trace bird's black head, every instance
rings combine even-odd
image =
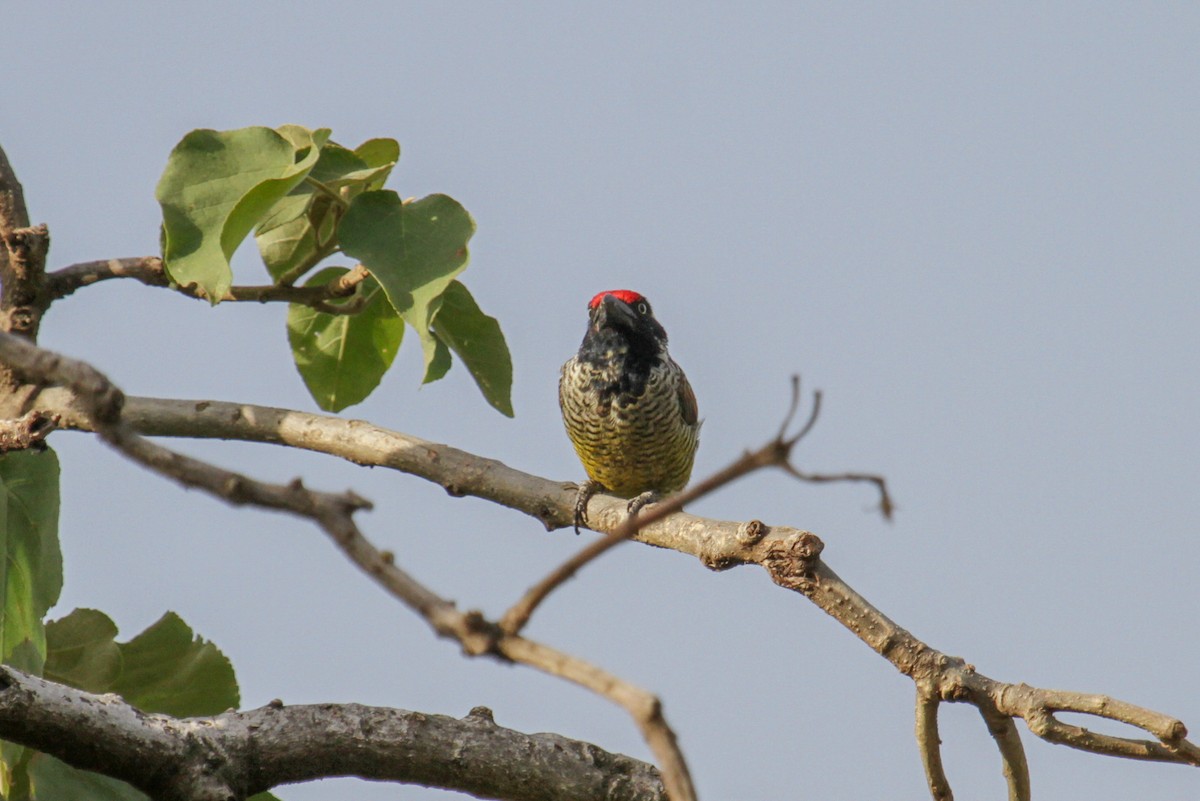
[[[667,333],[654,317],[650,304],[644,296],[631,290],[612,290],[596,294],[589,303],[589,325],[588,336],[606,338],[615,337],[625,342],[630,349],[646,355],[656,354],[667,346]]]
[[[610,402],[613,397],[622,396],[639,397],[643,393],[652,368],[667,361],[667,334],[655,318],[649,303],[643,296],[630,290],[614,290],[598,293],[589,303],[589,325],[577,356],[578,360],[591,369],[591,382],[602,403]]]

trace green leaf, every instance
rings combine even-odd
[[[118,628],[107,615],[96,610],[78,608],[62,619],[47,624],[46,631],[49,653],[46,662],[46,678],[91,692],[117,692],[144,711],[163,712],[178,716],[215,715],[238,703],[238,693],[232,669],[223,655],[212,645],[194,637],[190,628],[171,612],[127,644],[114,643]],[[147,796],[126,783],[95,773],[76,769],[48,755],[26,750],[11,776],[12,798],[28,797],[31,783],[35,801],[148,801]],[[250,801],[278,801],[271,793],[253,795]]]
[[[378,282],[369,276],[357,290],[366,300],[366,305],[358,313],[350,315],[331,315],[300,304],[289,304],[287,327],[295,363],[311,395],[322,409],[335,412],[362,401],[373,391],[391,365],[403,339],[404,322],[389,305]],[[332,267],[318,272],[305,286],[323,285],[348,271],[344,268]]]
[[[118,631],[117,627],[107,615],[94,609],[76,609],[66,616],[46,624],[47,654],[44,677],[49,680],[95,693],[104,693],[109,691],[122,671],[123,662],[120,646],[114,641]]]
[[[62,584],[62,564],[57,532],[59,504],[59,464],[54,451],[16,450],[0,456],[0,573],[0,657],[6,663],[19,663],[20,668],[40,676],[46,652],[45,634],[42,619],[58,598]]]
[[[278,202],[256,230],[256,242],[262,259],[273,280],[277,281],[307,261],[315,263],[320,260],[319,251],[324,250],[321,245],[333,244],[318,238],[317,228],[327,237],[332,234],[332,225],[328,224],[334,200],[322,195],[322,202],[314,202],[314,195],[304,187],[297,187],[292,193]]]
[[[357,190],[349,194],[352,195],[367,189],[370,184],[385,181],[396,161],[372,164],[360,157],[357,152],[349,150],[335,143],[331,143],[322,152],[322,157],[313,172],[312,177],[327,186],[335,188],[358,185]]]
[[[48,449],[13,451],[0,455],[0,614],[0,661],[36,676],[42,675],[46,654],[46,638],[42,620],[49,608],[57,601],[62,585],[62,562],[58,539],[59,483],[60,470],[56,454]],[[14,743],[0,741],[0,793],[5,797],[22,792],[28,781],[27,764],[32,752]]]
[[[424,384],[439,380],[448,372],[452,364],[452,358],[450,349],[443,340],[435,334],[427,337],[421,337],[421,342],[425,357],[426,370],[422,382]]]
[[[274,130],[291,142],[296,151],[296,160],[299,161],[309,156],[308,148],[314,148],[319,151],[323,148],[328,141],[332,130],[328,128],[309,129],[305,127],[293,124],[285,124]]]
[[[464,362],[488,402],[506,416],[513,417],[511,401],[512,365],[510,353],[497,320],[482,312],[466,287],[461,282],[453,281],[443,295],[441,307],[434,319],[433,327],[440,341],[445,342]]]
[[[49,755],[39,753],[34,756],[28,768],[34,791],[34,798],[38,801],[149,801],[148,797],[127,783],[95,773],[74,768]]]
[[[392,306],[421,337],[428,377],[438,355],[431,324],[440,296],[468,263],[467,243],[475,231],[474,221],[458,202],[445,195],[432,195],[415,202],[403,203],[394,191],[364,192],[354,199],[341,224],[340,239],[343,251],[368,267],[382,286]]]
[[[354,153],[369,166],[374,167],[387,166],[389,174],[391,168],[399,161],[401,149],[399,144],[396,140],[388,138],[376,138],[368,140],[355,149]],[[383,174],[373,179],[368,189],[380,189],[386,180],[387,174]]]
[[[124,670],[110,689],[143,711],[163,713],[179,717],[216,714],[239,705],[239,695],[233,669],[229,661],[215,645],[193,635],[191,628],[173,612],[168,612],[158,621],[132,640],[120,646]]]
[[[332,253],[336,246],[336,226],[347,202],[359,193],[382,186],[395,164],[400,149],[394,140],[370,140],[357,150],[351,151],[334,142],[326,143],[315,166],[305,180],[275,206],[256,230],[256,240],[264,262],[273,278],[277,280],[297,270],[303,273],[302,265],[315,266],[320,260]],[[338,192],[342,201],[333,198],[316,184]]]
[[[238,246],[270,209],[307,175],[317,161],[328,134],[327,128],[311,132],[297,126],[286,126],[278,131],[260,126],[230,131],[197,130],[187,134],[172,152],[155,194],[163,210],[164,230],[163,262],[172,280],[182,285],[196,284],[203,288],[211,303],[219,302],[232,284],[231,257]]]

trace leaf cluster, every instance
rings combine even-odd
[[[200,637],[173,611],[127,642],[117,643],[118,627],[104,612],[78,608],[59,620],[46,623],[43,618],[59,597],[63,575],[57,528],[59,505],[59,464],[54,450],[15,451],[0,455],[0,585],[4,589],[0,617],[1,662],[48,680],[96,693],[117,693],[141,710],[182,717],[217,714],[239,704],[239,692],[232,664],[216,646]],[[9,799],[144,801],[146,796],[123,782],[72,767],[48,755],[8,742],[0,742],[0,796]],[[273,798],[265,793],[258,801]]]
[[[444,377],[455,354],[463,361],[489,404],[511,417],[511,358],[498,322],[483,312],[458,276],[466,269],[475,222],[459,202],[441,193],[409,201],[384,186],[400,156],[399,144],[393,139],[370,139],[352,150],[330,140],[330,130],[287,125],[278,128],[252,127],[229,131],[197,130],[186,135],[172,152],[155,194],[163,211],[162,254],[169,280],[216,303],[229,298],[234,281],[231,257],[252,232],[265,268],[276,286],[322,287],[344,278],[351,269],[341,265],[318,266],[338,254],[357,260],[369,273],[350,296],[310,305],[291,303],[286,324],[295,363],[314,401],[324,410],[336,412],[365,399],[378,385],[400,349],[406,326],[413,329],[424,352],[424,383]]]

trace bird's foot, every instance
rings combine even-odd
[[[597,482],[590,479],[578,485],[574,508],[574,531],[578,536],[581,526],[586,526],[587,520],[587,507],[591,497],[604,487]]]
[[[628,513],[630,517],[634,517],[645,506],[662,500],[662,495],[656,491],[651,490],[642,493],[629,500],[627,506]]]

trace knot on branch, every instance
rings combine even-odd
[[[492,710],[485,706],[474,706],[463,720],[491,726],[495,726],[494,714]]]
[[[767,528],[761,521],[754,519],[739,525],[736,534],[737,539],[739,543],[745,546],[751,546],[758,543],[766,534]]]
[[[769,571],[773,581],[785,588],[800,592],[805,595],[811,595],[819,585],[819,580],[816,574],[816,567],[824,547],[823,542],[811,532],[801,531],[777,542],[771,543],[762,561],[763,566]]]
[[[453,635],[461,642],[464,654],[471,656],[490,655],[505,661],[509,660],[500,650],[498,646],[504,633],[498,625],[490,621],[478,610],[470,610],[458,616],[457,625]]]
[[[49,246],[49,232],[45,223],[34,226],[13,229],[4,238],[4,244],[10,256],[10,268],[18,282],[40,279],[40,274],[44,269],[44,265]],[[38,271],[31,274],[31,270]]]
[[[27,449],[33,447],[44,447],[44,439],[57,427],[62,418],[58,415],[47,415],[36,409],[18,418],[0,421],[0,454],[10,451]]]
[[[37,324],[40,319],[36,309],[30,305],[21,305],[13,308],[8,312],[8,323],[7,328],[12,332],[31,336],[37,329]]]

